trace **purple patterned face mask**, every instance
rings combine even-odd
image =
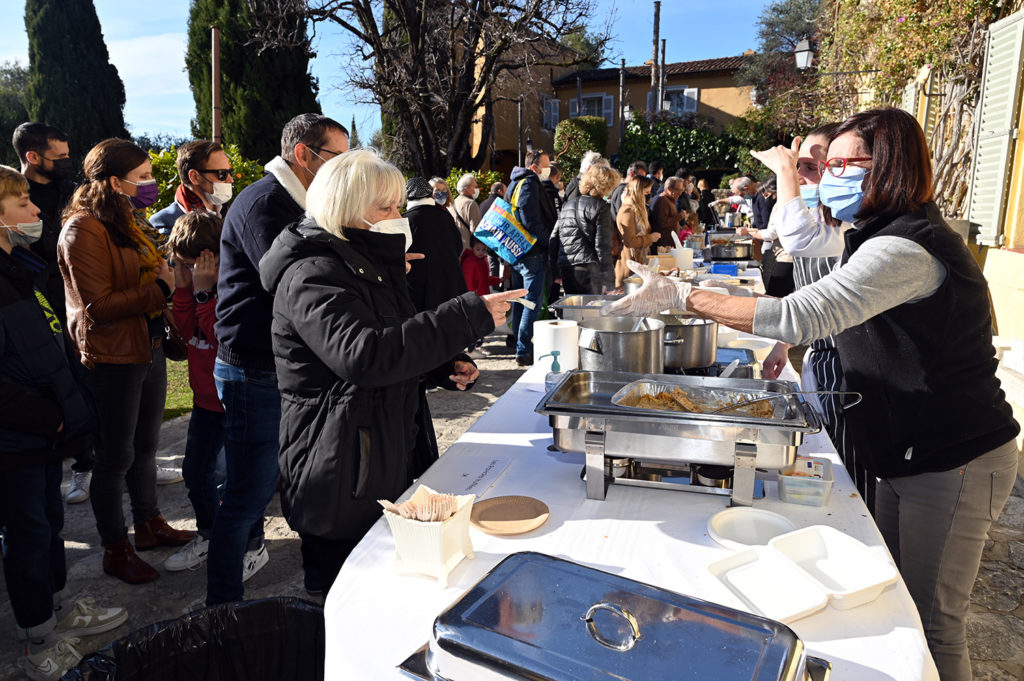
[[[126,180],[121,180],[137,187],[137,195],[129,197],[132,204],[136,209],[140,209],[148,207],[155,203],[159,194],[159,187],[155,179],[146,181],[134,182]]]

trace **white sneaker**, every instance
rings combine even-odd
[[[206,561],[209,549],[209,541],[197,533],[191,541],[171,556],[164,561],[164,566],[167,570],[173,572],[199,568]]]
[[[156,466],[156,485],[168,485],[177,483],[183,481],[183,477],[180,469],[174,468]]]
[[[110,608],[97,607],[93,598],[85,597],[75,601],[73,608],[63,617],[58,621],[54,629],[55,633],[65,638],[87,636],[98,634],[114,629],[124,623],[128,617],[127,609],[118,607]]]
[[[91,478],[91,471],[78,472],[72,471],[72,479],[65,497],[68,504],[75,504],[83,502],[89,499],[89,489]]]
[[[34,681],[58,681],[65,673],[78,664],[82,657],[73,646],[79,642],[78,638],[61,639],[51,647],[34,654],[27,654],[19,658],[18,663],[28,678]]]
[[[246,582],[261,569],[266,565],[269,560],[269,556],[265,544],[258,549],[246,552],[243,558],[243,562],[242,583]]]
[[[468,356],[472,359],[482,359],[490,357],[482,348],[476,348],[468,353]]]

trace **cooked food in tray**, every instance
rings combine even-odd
[[[636,388],[624,396],[616,403],[621,406],[693,413],[705,413],[725,409],[719,413],[727,415],[740,414],[757,418],[772,419],[774,411],[773,400],[754,402],[731,409],[726,408],[730,404],[738,405],[762,395],[754,395],[738,394],[735,399],[728,400],[712,399],[703,399],[678,387],[654,393],[649,393]]]

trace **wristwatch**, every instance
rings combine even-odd
[[[194,298],[197,304],[202,304],[208,302],[213,298],[217,297],[215,293],[212,289],[202,289],[194,292]]]

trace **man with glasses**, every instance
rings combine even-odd
[[[174,200],[171,204],[154,214],[150,219],[151,224],[164,235],[169,235],[177,218],[194,210],[205,210],[221,215],[224,206],[232,197],[232,185],[234,181],[234,173],[227,155],[219,143],[205,140],[196,140],[183,145],[178,149],[176,165],[178,176],[181,183],[176,190]]]
[[[340,123],[319,114],[299,114],[285,125],[281,141],[281,154],[266,164],[267,175],[239,193],[225,219],[221,240],[215,331],[219,345],[214,370],[215,384],[225,411],[226,482],[222,502],[216,513],[209,543],[207,605],[243,599],[243,583],[267,563],[268,555],[263,539],[263,513],[276,488],[278,477],[278,439],[281,408],[271,339],[272,299],[260,283],[259,262],[282,229],[302,218],[306,207],[306,192],[318,170],[332,158],[348,150],[348,131]],[[306,589],[311,592],[319,591],[316,575],[306,572]]]

